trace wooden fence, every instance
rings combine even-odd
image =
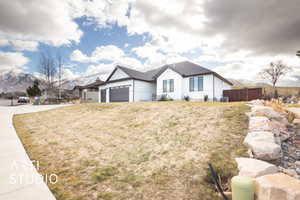
[[[225,90],[223,92],[223,97],[228,97],[230,102],[237,101],[249,101],[262,98],[262,88],[243,88],[245,89],[241,89]]]

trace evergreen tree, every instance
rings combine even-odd
[[[41,95],[41,91],[39,87],[39,81],[37,80],[35,80],[33,84],[33,86],[29,86],[26,91],[29,97],[39,96]]]

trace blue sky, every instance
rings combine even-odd
[[[281,60],[293,68],[293,72],[289,74],[281,81],[281,85],[300,85],[300,62],[294,52],[300,48],[300,17],[297,13],[300,8],[300,3],[295,1],[285,2],[278,0],[268,3],[257,0],[238,2],[234,0],[223,1],[213,0],[201,0],[177,1],[165,0],[157,1],[145,0],[141,1],[135,0],[100,0],[96,1],[82,0],[30,0],[32,3],[26,3],[22,0],[0,1],[0,71],[20,71],[32,73],[39,76],[37,66],[40,52],[48,51],[55,55],[58,51],[63,57],[65,68],[64,77],[70,79],[97,73],[107,75],[116,64],[122,64],[138,70],[144,70],[184,60],[189,60],[216,71],[226,78],[243,79],[262,81],[257,74],[272,61]],[[282,20],[272,20],[278,18]]]
[[[79,44],[77,44],[73,42],[71,45],[63,45],[59,47],[51,46],[51,45],[41,43],[39,44],[39,52],[25,51],[23,52],[24,56],[28,57],[30,59],[30,62],[27,63],[28,69],[25,70],[26,72],[30,72],[32,73],[37,71],[38,61],[39,61],[39,52],[51,52],[51,54],[55,55],[56,53],[60,53],[64,59],[65,64],[76,64],[77,66],[76,71],[78,72],[85,72],[88,65],[87,63],[72,62],[69,58],[71,54],[74,50],[78,49],[86,54],[90,55],[94,51],[97,46],[107,46],[107,45],[113,45],[123,50],[127,54],[131,57],[139,59],[135,54],[131,52],[131,49],[135,47],[142,46],[151,39],[151,36],[146,33],[143,34],[131,34],[130,35],[127,33],[127,28],[126,27],[121,27],[116,24],[113,24],[108,27],[105,28],[97,28],[96,25],[90,25],[88,26],[83,24],[85,20],[85,17],[75,20],[79,27],[84,33],[82,36]],[[13,51],[12,47],[9,46],[0,47],[1,51]],[[110,63],[110,62],[103,62],[103,63]],[[142,62],[144,59],[141,59]]]

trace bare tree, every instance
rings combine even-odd
[[[269,66],[264,69],[260,72],[261,77],[266,80],[270,82],[271,83],[273,88],[274,94],[275,96],[276,86],[276,85],[278,81],[281,77],[285,75],[292,70],[291,67],[290,67],[286,65],[281,61],[276,61],[278,62],[271,62]]]
[[[61,94],[62,90],[61,92],[62,86],[61,88],[62,84],[63,68],[63,64],[62,57],[60,53],[58,53],[57,55],[57,59],[58,75],[58,82],[59,86],[58,84],[59,89],[58,87],[59,91],[59,99],[61,99]]]
[[[57,70],[56,69],[56,64],[55,60],[49,52],[45,53],[46,52],[42,52],[40,55],[40,58],[38,66],[39,72],[43,75],[46,82],[46,89],[49,90],[49,89],[54,87],[55,78]]]

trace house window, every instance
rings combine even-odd
[[[190,91],[192,92],[195,91],[203,91],[203,77],[191,77],[189,80]]]
[[[163,80],[163,91],[164,93],[169,92],[174,92],[174,79],[170,79],[168,80]]]

